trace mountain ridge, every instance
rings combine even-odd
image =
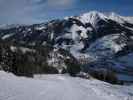
[[[116,14],[112,13],[109,15],[105,15],[99,12],[93,11],[92,12],[83,14],[84,15],[69,17],[65,18],[61,20],[62,19],[53,20],[45,23],[29,25],[25,26],[18,26],[13,28],[5,29],[1,29],[0,32],[0,40],[16,43],[23,45],[38,46],[44,46],[49,45],[54,48],[57,49],[61,49],[65,50],[70,53],[73,57],[75,57],[78,62],[81,62],[81,64],[86,70],[86,72],[90,70],[91,66],[93,66],[93,69],[96,70],[102,68],[104,68],[118,72],[124,73],[128,74],[133,72],[133,63],[129,60],[127,59],[132,59],[133,57],[132,55],[133,51],[133,26],[132,22],[127,22],[127,17],[123,17]],[[87,70],[86,68],[87,65]]]
[[[116,16],[117,19],[118,17],[125,20],[126,21],[130,22],[128,23],[133,23],[133,16],[123,16],[118,14],[114,12],[103,12],[95,11],[96,10],[84,13],[77,15],[76,16],[80,17],[85,15],[92,14],[99,14],[109,19],[110,19],[114,20]],[[25,24],[2,24],[1,26],[0,24],[0,28],[3,29],[4,27],[4,29],[8,28],[12,28],[18,26],[22,26],[20,25],[24,26],[28,26]],[[63,19],[71,18],[74,16],[66,16],[68,17],[64,17]],[[45,23],[50,22],[48,21],[46,22],[42,22]],[[33,24],[28,24],[31,25]],[[39,24],[41,24],[40,22]],[[116,19],[116,21],[117,21],[117,20]]]

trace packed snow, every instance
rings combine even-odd
[[[0,71],[0,100],[133,100],[133,85],[128,86],[124,86],[112,85],[108,83],[102,82],[94,79],[86,80],[88,79],[75,78],[65,75],[36,75],[33,79],[22,77],[17,77],[12,74],[3,72],[4,71]]]

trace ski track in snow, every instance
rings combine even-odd
[[[51,75],[35,76],[35,78],[33,79],[21,77],[17,77],[11,74],[8,74],[4,72],[0,72],[0,100],[133,100],[133,86],[121,86],[113,85],[103,82],[93,79],[88,80],[79,78],[75,78],[67,76],[61,75]]]

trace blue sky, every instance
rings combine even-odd
[[[0,0],[0,24],[27,24],[38,23],[57,18],[62,18],[66,16],[77,15],[81,14],[82,13],[88,12],[92,10],[96,10],[102,12],[115,12],[121,15],[128,16],[133,16],[133,0]]]

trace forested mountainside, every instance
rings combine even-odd
[[[133,17],[125,17],[118,15],[114,13],[108,14],[103,14],[99,12],[94,11],[77,16],[67,17],[61,20],[59,19],[50,21],[45,23],[30,25],[18,25],[11,27],[5,27],[0,29],[0,37],[1,41],[0,46],[1,52],[0,50],[1,58],[0,63],[2,69],[13,72],[18,74],[18,72],[23,75],[25,72],[34,73],[63,73],[68,72],[72,74],[76,74],[81,71],[92,74],[92,72],[96,73],[100,71],[100,72],[121,73],[121,74],[133,76],[133,61],[132,63],[133,55]],[[30,71],[29,70],[29,66],[32,68],[36,68]],[[13,71],[11,67],[16,67]],[[23,69],[17,70],[18,67]],[[10,67],[4,67],[8,65]],[[28,70],[26,69],[28,65]],[[95,75],[98,76],[100,75]]]

